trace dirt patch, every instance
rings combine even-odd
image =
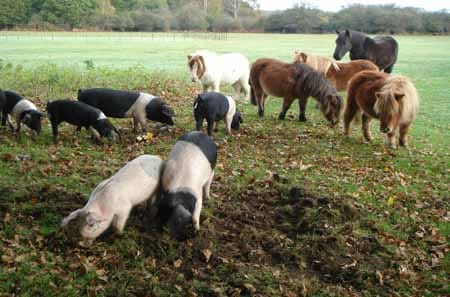
[[[170,292],[177,284],[176,291],[196,292],[202,296],[250,296],[259,291],[262,296],[269,296],[281,286],[289,289],[280,294],[286,296],[295,291],[297,295],[304,295],[305,286],[304,279],[317,279],[330,285],[364,292],[372,289],[379,292],[380,286],[389,294],[389,279],[394,280],[396,276],[392,275],[384,280],[380,280],[380,273],[395,273],[390,268],[389,253],[375,237],[367,234],[356,228],[359,219],[366,214],[362,207],[344,199],[317,196],[298,188],[287,189],[281,184],[253,184],[234,196],[217,184],[217,191],[231,198],[227,201],[206,200],[205,211],[202,215],[202,229],[196,237],[183,242],[175,241],[166,230],[161,230],[145,220],[147,209],[140,206],[134,209],[127,224],[126,239],[109,230],[92,245],[80,248],[76,230],[60,230],[59,225],[61,217],[85,204],[87,197],[78,193],[71,194],[62,189],[43,189],[36,194],[17,198],[15,208],[2,205],[2,210],[23,218],[21,224],[28,225],[31,230],[36,223],[47,226],[47,232],[36,231],[31,240],[44,236],[35,246],[61,256],[82,274],[90,264],[98,271],[115,271],[116,283],[112,282],[106,291],[114,292],[122,277],[133,280],[135,288],[144,291],[155,287],[142,279],[141,268],[129,268],[136,257],[143,259],[145,269],[153,271],[161,281],[160,285]],[[120,271],[126,271],[128,275],[122,275]]]

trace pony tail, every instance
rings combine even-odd
[[[249,79],[250,91],[250,97],[252,105],[256,105],[255,106],[257,105],[256,99],[252,85],[251,86],[250,81]]]

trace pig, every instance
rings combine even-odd
[[[61,226],[64,227],[74,220],[81,220],[81,224],[80,233],[83,238],[94,240],[99,236],[112,224],[115,229],[118,233],[122,233],[125,226],[131,210],[134,206],[147,201],[148,205],[152,205],[156,202],[159,193],[160,179],[161,174],[164,167],[164,161],[157,156],[151,155],[142,155],[129,162],[114,175],[100,183],[91,194],[87,204],[82,208],[75,210],[62,220]]]
[[[217,146],[209,136],[202,132],[194,131],[181,136],[170,151],[169,156],[162,174],[161,183],[161,196],[158,205],[158,215],[162,224],[167,224],[170,230],[176,237],[182,238],[188,226],[193,226],[197,232],[200,228],[200,216],[202,205],[203,197],[208,199],[210,195],[210,188],[214,175],[214,170],[217,159]]]
[[[78,90],[78,100],[101,110],[105,113],[106,116],[114,118],[133,118],[134,131],[138,131],[138,126],[140,125],[143,131],[146,131],[146,121],[147,119],[170,125],[174,125],[173,118],[175,114],[172,108],[160,98],[146,93],[117,90],[105,88],[91,88],[93,89]]]
[[[61,122],[65,122],[77,126],[77,130],[80,131],[82,127],[84,127],[91,132],[94,137],[99,141],[101,141],[101,137],[106,137],[115,141],[120,135],[118,131],[100,110],[82,102],[66,99],[64,100],[59,100],[49,101],[47,104],[47,112],[52,128],[54,140],[56,143],[58,136],[58,127]]]
[[[41,131],[41,120],[45,115],[44,113],[40,112],[32,102],[26,99],[17,93],[12,91],[4,91],[0,90],[0,106],[2,123],[3,127],[7,121],[9,126],[14,132],[20,133],[21,127],[21,123],[23,123],[31,129],[35,134],[35,135],[39,135]],[[10,114],[15,120],[17,127],[15,128],[9,117]]]
[[[202,128],[204,119],[206,119],[208,124],[207,131],[208,135],[212,136],[213,128],[217,132],[217,126],[219,121],[224,120],[226,127],[227,134],[231,134],[231,129],[236,130],[240,129],[240,124],[243,123],[243,119],[242,115],[237,108],[235,102],[232,97],[223,95],[223,94],[216,92],[208,92],[198,95],[194,103],[194,115],[196,122],[196,130],[200,131]]]

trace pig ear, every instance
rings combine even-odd
[[[171,107],[167,105],[163,105],[162,109],[162,113],[167,116],[172,117],[176,116],[174,111]]]
[[[345,33],[348,37],[351,37],[351,34],[349,30],[347,29],[346,28]]]
[[[192,55],[188,55],[187,57],[189,61],[192,59]]]
[[[61,228],[62,227],[66,226],[69,222],[79,217],[80,216],[85,214],[85,213],[84,209],[78,209],[69,214],[70,215],[66,217],[62,220],[61,224]]]
[[[336,34],[340,35],[338,34],[340,34],[339,30],[335,30]]]

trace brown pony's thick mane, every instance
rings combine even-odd
[[[336,89],[330,81],[326,78],[324,74],[316,71],[308,65],[301,63],[294,63],[297,67],[297,73],[296,75],[298,91],[301,93],[308,94],[313,97],[317,99],[321,104],[324,104],[327,95],[338,95]]]
[[[407,100],[414,97],[417,98],[417,93],[414,87],[407,77],[396,75],[395,76],[391,76],[385,79],[383,86],[377,94],[377,100],[374,107],[375,111],[379,113],[393,114],[401,112],[404,110],[405,98]],[[403,95],[401,100],[396,100],[396,95],[400,94]]]

